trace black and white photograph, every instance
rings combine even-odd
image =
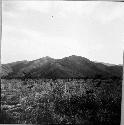
[[[2,31],[1,44],[1,67],[0,71],[1,81],[1,107],[0,124],[32,124],[51,125],[55,124],[62,125],[66,124],[77,125],[123,125],[124,121],[121,114],[122,101],[123,61],[124,39],[124,2],[96,1],[53,1],[27,0],[23,1],[15,0],[2,0],[2,6],[1,27]],[[123,110],[123,116],[124,114],[124,108]]]

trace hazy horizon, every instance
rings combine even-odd
[[[124,30],[124,3],[108,2],[96,1],[90,2],[92,1],[58,1],[60,2],[54,1],[2,1],[2,30],[1,53],[1,63],[4,64],[18,61],[29,60],[27,61],[38,59],[43,57],[48,56],[52,58],[59,59],[73,55],[81,56],[90,59],[91,61],[95,61],[114,64],[123,64]]]

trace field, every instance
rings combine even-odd
[[[120,125],[121,109],[121,90],[122,84],[120,79],[113,79],[58,79],[54,80],[50,79],[27,79],[23,80],[19,79],[2,79],[1,82],[1,123],[8,124],[40,124],[44,125],[51,124],[70,124],[93,125]]]

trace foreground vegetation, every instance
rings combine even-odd
[[[93,125],[120,125],[121,109],[121,80],[117,79],[106,79],[102,80],[98,79],[59,79],[55,80],[49,79],[38,79],[40,80],[32,79],[24,79],[26,80],[13,79],[9,80],[3,79],[1,81],[1,118],[1,124],[11,124],[9,123],[16,124],[40,124],[44,125],[51,124],[70,124]]]

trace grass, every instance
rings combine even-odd
[[[103,80],[99,79],[59,79],[55,80],[49,79],[28,79],[24,80],[14,79],[9,80],[3,79],[1,81],[1,114],[0,119],[2,119],[1,124],[43,124],[47,125],[48,124],[70,124],[93,125],[120,125],[121,109],[121,80],[117,79],[107,79]]]

